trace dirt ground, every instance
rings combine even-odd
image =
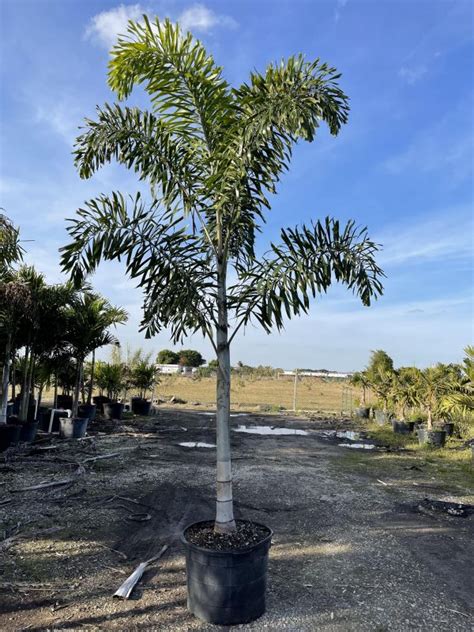
[[[123,422],[114,428],[96,425],[89,438],[78,441],[46,441],[37,447],[58,446],[48,450],[26,450],[5,456],[0,463],[0,631],[89,630],[168,630],[173,632],[223,630],[195,619],[187,612],[184,558],[178,535],[186,524],[213,515],[215,449],[180,447],[179,442],[215,442],[213,417],[204,413],[161,409],[156,417]],[[270,557],[267,613],[256,622],[232,629],[304,632],[309,631],[461,631],[474,629],[474,591],[472,567],[474,556],[474,516],[458,518],[421,507],[424,498],[473,502],[469,485],[438,478],[402,453],[395,453],[386,471],[379,451],[348,449],[320,432],[331,428],[354,428],[350,420],[318,420],[253,414],[233,418],[234,424],[270,425],[308,430],[308,436],[265,436],[232,432],[236,507],[237,515],[265,523],[275,531]],[[140,562],[155,555],[165,543],[170,547],[161,560],[148,569],[128,602],[111,598],[113,593]],[[25,487],[67,479],[64,485],[28,491]],[[135,514],[148,514],[151,519],[137,523]]]

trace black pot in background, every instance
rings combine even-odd
[[[21,426],[16,424],[0,424],[0,452],[4,451],[11,446],[15,445],[19,442],[20,438]]]
[[[244,551],[219,551],[202,548],[187,541],[186,536],[187,527],[180,538],[186,549],[186,564],[188,596],[187,601],[188,609],[197,617],[207,622],[223,625],[235,625],[250,622],[263,615],[265,611],[265,599],[268,559],[268,554],[271,544],[272,532],[261,542]]]
[[[96,410],[102,414],[104,413],[104,404],[109,403],[111,403],[111,399],[105,396],[101,395],[97,396],[92,397],[94,404],[96,404]]]
[[[401,434],[411,434],[414,430],[415,422],[405,422],[401,421],[393,420],[392,425],[394,433]]]
[[[144,416],[148,416],[150,413],[152,402],[143,398],[135,397],[131,399],[131,408],[133,413],[137,415]]]
[[[79,406],[78,411],[78,417],[84,418],[88,418],[91,422],[95,419],[97,407],[95,404],[83,404]]]
[[[356,417],[360,418],[367,419],[369,418],[370,410],[370,408],[366,407],[359,407],[354,410]]]
[[[51,416],[52,408],[50,408],[45,412],[38,416],[39,428],[48,433]],[[53,422],[51,432],[59,432],[60,422],[58,420],[66,414],[64,410],[60,410],[55,412],[53,418]]]
[[[141,402],[144,400],[140,397],[132,397],[130,401],[131,407],[131,412],[135,414],[142,414],[139,412],[141,407],[140,408]]]
[[[19,418],[15,415],[8,417],[8,423],[12,425],[18,426],[20,428],[19,441],[22,442],[33,442],[36,436],[37,431],[38,427],[38,422],[34,421],[28,421],[24,422],[19,420]]]
[[[121,403],[104,403],[103,407],[104,411],[104,418],[111,420],[121,420],[124,405]]]
[[[61,395],[57,395],[56,409],[57,408],[59,408],[71,410],[72,408],[73,403],[73,399],[71,395],[67,395],[59,394]]]
[[[417,429],[419,444],[422,445],[429,445],[440,448],[444,447],[446,438],[446,432],[443,430],[428,430],[425,428],[419,428]]]
[[[443,428],[444,432],[445,430],[446,436],[452,436],[454,432],[454,423],[450,422],[448,422],[444,424]]]
[[[38,421],[31,421],[33,422],[28,422],[21,425],[20,437],[20,441],[25,442],[32,443],[36,437],[37,432],[38,428]]]
[[[8,404],[7,402],[7,410],[6,412],[7,418],[12,415],[14,414],[14,404],[13,402],[9,402]]]

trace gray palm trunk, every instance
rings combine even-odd
[[[88,393],[87,404],[91,406],[94,384],[95,360],[95,350],[93,350],[92,353],[91,372],[90,379],[90,383]]]
[[[219,533],[229,533],[236,529],[233,511],[232,476],[230,441],[230,353],[228,335],[228,318],[226,294],[226,267],[222,260],[218,260],[217,267],[217,302],[218,320],[216,332],[216,339],[218,366],[216,399],[217,403],[216,422],[217,472],[216,493],[216,510],[215,531]]]
[[[26,360],[25,365],[25,371],[22,390],[22,397],[20,407],[19,417],[21,421],[27,421],[30,404],[30,397],[32,393],[35,355],[31,347],[30,352],[29,360]]]
[[[2,394],[0,414],[0,424],[6,424],[7,420],[8,389],[10,373],[11,361],[11,334],[8,334],[7,341],[5,349],[5,360],[3,368],[2,377]]]
[[[78,416],[79,399],[81,388],[83,362],[81,358],[77,358],[76,381],[73,396],[72,418]]]

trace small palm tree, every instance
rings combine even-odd
[[[153,106],[150,112],[114,104],[98,109],[97,120],[87,120],[85,131],[77,140],[75,156],[80,175],[87,179],[112,159],[136,171],[140,179],[150,184],[153,200],[149,205],[138,194],[128,200],[118,191],[87,202],[69,228],[71,242],[63,248],[62,265],[78,283],[103,260],[123,259],[128,273],[145,292],[142,327],[148,338],[169,327],[173,343],[180,343],[186,335],[200,331],[211,342],[218,361],[217,384],[217,493],[215,531],[222,533],[235,531],[230,450],[230,347],[238,332],[253,321],[267,332],[284,327],[284,320],[308,311],[313,297],[328,290],[333,279],[346,284],[367,305],[382,292],[382,272],[374,260],[378,247],[352,220],[344,226],[334,219],[282,230],[280,243],[271,243],[267,253],[257,258],[254,243],[281,175],[289,168],[293,146],[299,141],[313,141],[322,122],[336,136],[348,117],[348,99],[339,86],[337,70],[318,60],[306,61],[302,55],[269,66],[264,74],[252,72],[249,82],[233,88],[222,77],[222,71],[199,42],[170,22],[150,21],[145,15],[143,23],[129,22],[128,35],[113,48],[108,83],[121,100],[129,96],[135,86],[144,86]]]
[[[415,367],[401,367],[393,373],[391,397],[393,401],[399,408],[400,416],[403,421],[406,418],[407,410],[412,409],[418,404],[418,388],[420,381],[420,370]]]
[[[118,342],[115,336],[108,331],[111,326],[123,323],[127,320],[127,313],[122,309],[113,307],[107,300],[95,293],[88,290],[78,292],[68,307],[68,321],[66,338],[76,362],[76,377],[73,398],[73,405],[72,414],[76,417],[78,410],[80,390],[83,373],[83,365],[86,357],[95,350],[100,347]]]
[[[351,385],[362,389],[361,406],[365,407],[367,398],[367,391],[370,387],[370,383],[367,375],[365,371],[356,372],[351,376],[350,381]]]
[[[432,430],[433,415],[441,411],[441,404],[445,396],[453,391],[457,382],[456,373],[456,368],[452,365],[446,365],[439,363],[435,366],[427,368],[419,372],[419,383],[417,391],[420,405],[425,408],[427,415],[427,426],[428,430]]]
[[[2,340],[3,352],[2,387],[0,414],[0,423],[6,423],[8,396],[8,391],[12,362],[16,350],[21,344],[19,337],[22,324],[31,312],[32,304],[32,298],[29,286],[16,275],[12,273],[8,278],[5,274],[0,285],[0,339]]]
[[[453,380],[453,388],[445,395],[440,404],[440,409],[451,417],[460,419],[472,423],[474,420],[474,346],[468,346],[464,349],[465,355],[462,364],[459,368],[459,380]]]

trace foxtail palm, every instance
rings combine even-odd
[[[129,199],[117,192],[87,202],[69,228],[72,242],[63,248],[62,265],[79,282],[103,260],[120,259],[145,295],[142,326],[148,337],[167,327],[175,344],[198,330],[210,340],[218,359],[216,435],[217,453],[217,494],[215,531],[225,533],[235,530],[230,451],[230,345],[241,328],[255,321],[266,331],[283,328],[285,318],[308,312],[313,297],[329,288],[332,279],[345,283],[366,305],[382,292],[381,271],[374,260],[378,246],[352,221],[343,226],[335,219],[282,230],[280,243],[271,243],[268,252],[257,259],[254,242],[279,179],[289,167],[293,147],[298,140],[313,141],[321,122],[336,136],[348,117],[348,99],[339,86],[337,70],[318,60],[306,61],[302,55],[269,66],[265,73],[252,72],[249,82],[235,88],[226,83],[221,70],[200,43],[171,23],[145,18],[142,23],[129,22],[128,36],[120,39],[111,54],[109,85],[121,101],[129,96],[135,86],[142,85],[151,98],[151,112],[114,104],[97,109],[97,120],[87,120],[85,131],[77,140],[75,159],[81,177],[88,178],[112,159],[136,171],[140,179],[150,184],[153,200],[148,205],[139,194]]]

